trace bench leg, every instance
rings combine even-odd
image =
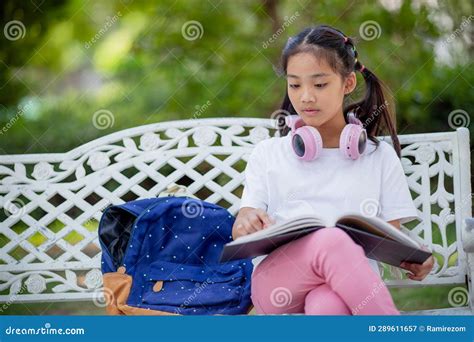
[[[468,298],[469,304],[468,302],[471,311],[474,316],[474,253],[467,253],[467,258],[468,268],[467,266],[468,272],[468,278],[467,282],[469,294],[469,300]]]

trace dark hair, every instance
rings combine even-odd
[[[378,146],[379,142],[375,136],[386,131],[391,137],[394,148],[399,158],[401,154],[401,149],[396,131],[394,107],[387,100],[388,89],[375,75],[358,60],[358,54],[355,48],[354,40],[335,28],[325,25],[307,28],[295,36],[289,38],[282,52],[280,75],[286,75],[288,60],[292,56],[302,52],[310,52],[318,58],[323,57],[333,70],[345,78],[353,71],[360,71],[365,81],[366,91],[364,99],[346,105],[343,110],[344,116],[347,123],[347,113],[353,110],[363,124],[370,139]],[[288,134],[289,128],[283,124],[285,115],[291,114],[297,114],[290,101],[287,90],[279,112],[284,114],[278,118],[280,137]]]

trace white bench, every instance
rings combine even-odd
[[[256,143],[276,133],[275,121],[268,119],[240,118],[222,118],[164,122],[124,130],[97,139],[66,153],[17,155],[0,155],[0,204],[3,209],[0,236],[0,302],[30,302],[90,300],[101,300],[100,250],[97,237],[97,226],[104,208],[110,205],[141,198],[155,197],[173,183],[187,186],[189,191],[201,199],[221,205],[235,215],[238,211],[247,157]],[[473,314],[474,296],[472,278],[474,271],[474,232],[466,224],[465,219],[471,217],[470,157],[469,132],[465,127],[454,132],[410,135],[401,135],[403,164],[411,191],[422,221],[411,222],[408,228],[433,248],[438,260],[432,273],[421,282],[398,278],[384,266],[384,279],[388,286],[403,287],[460,284],[456,300],[464,306],[431,311],[409,312],[413,314]],[[467,283],[469,292],[461,287]]]

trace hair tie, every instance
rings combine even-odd
[[[342,37],[344,38],[344,43],[346,44],[348,41],[348,37],[344,37],[346,36]]]
[[[361,65],[360,71],[361,73],[365,70],[365,66],[363,65]]]

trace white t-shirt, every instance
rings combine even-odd
[[[418,217],[417,210],[411,197],[406,178],[400,161],[393,147],[382,140],[378,147],[369,139],[364,154],[357,160],[346,159],[337,148],[324,148],[317,160],[309,161],[298,160],[291,146],[291,134],[283,137],[273,137],[259,142],[252,151],[249,157],[245,171],[245,184],[240,207],[262,208],[277,222],[303,214],[315,214],[331,224],[345,212],[358,213],[377,216],[386,221],[399,219],[402,224]],[[377,262],[369,258],[372,268],[379,274]],[[255,268],[266,256],[253,258]]]

